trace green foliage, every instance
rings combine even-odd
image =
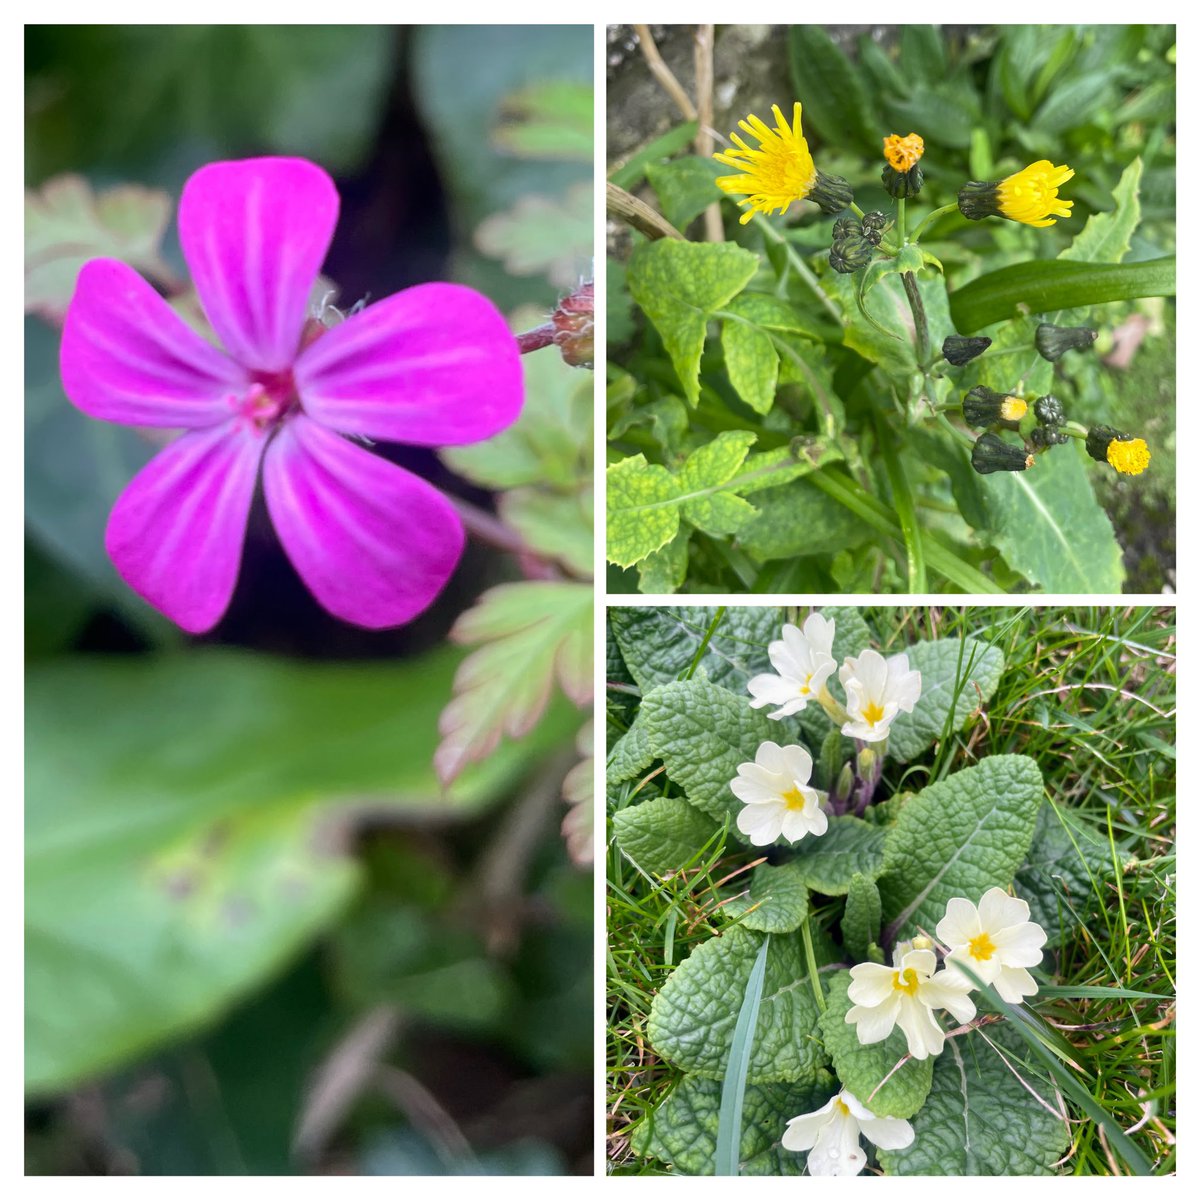
[[[861,874],[869,879],[876,879],[883,868],[885,837],[883,830],[855,816],[846,815],[830,818],[828,831],[819,838],[804,839],[796,848],[793,864],[802,880],[815,891],[830,896],[846,894],[855,875]]]
[[[846,897],[846,905],[842,921],[842,932],[847,950],[857,959],[868,960],[872,957],[871,951],[878,941],[882,916],[881,900],[877,886],[872,879],[856,871],[849,881]]]
[[[653,875],[663,875],[681,868],[718,832],[719,827],[714,820],[683,799],[663,796],[616,811],[613,816],[614,834],[618,847],[644,871]]]
[[[766,864],[756,867],[751,874],[749,888],[724,905],[726,913],[739,921],[743,927],[772,934],[790,933],[800,928],[809,915],[808,889],[802,873],[795,863],[785,863],[777,867]]]

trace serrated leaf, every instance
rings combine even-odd
[[[950,899],[959,895],[975,903],[991,887],[1007,888],[1030,848],[1043,790],[1041,773],[1031,757],[998,754],[928,786],[906,802],[884,843],[884,871],[878,880],[888,931],[903,938],[923,929],[932,934]]]
[[[684,788],[688,801],[720,822],[727,819],[733,825],[742,806],[729,788],[740,764],[753,761],[761,743],[779,738],[779,732],[762,712],[751,708],[745,699],[708,680],[695,678],[658,687],[643,696],[640,716],[655,756],[664,762],[668,777]],[[734,827],[731,834],[745,842],[745,837]]]
[[[773,934],[790,933],[799,929],[806,919],[809,911],[808,890],[802,874],[790,862],[777,866],[762,864],[753,870],[746,893],[724,903],[722,910],[729,918],[740,919],[739,924],[745,928]]]
[[[572,861],[582,867],[590,867],[594,860],[594,810],[595,806],[594,779],[595,732],[594,721],[589,719],[581,728],[576,740],[576,748],[581,758],[568,772],[563,781],[563,798],[569,807],[562,824],[563,836]]]
[[[997,647],[989,646],[969,637],[919,641],[905,648],[910,668],[922,672],[921,695],[912,713],[899,713],[889,730],[888,753],[902,762],[910,761],[941,737],[953,705],[954,715],[950,727],[951,733],[963,729],[976,709],[990,700],[997,687],[1005,666],[1003,652]],[[963,679],[959,688],[960,650]]]
[[[662,465],[648,463],[643,455],[637,454],[609,466],[606,472],[607,510],[606,552],[608,561],[623,567],[632,567],[671,541],[679,531],[681,493],[678,479]]]
[[[739,1007],[762,938],[758,935],[736,927],[696,947],[667,980],[653,1001],[647,1031],[656,1052],[676,1066],[716,1080],[723,1075]],[[816,1072],[826,1061],[816,1030],[817,1011],[800,942],[796,935],[772,937],[747,1079],[751,1083],[815,1081]]]
[[[703,531],[716,535],[736,533],[756,513],[753,505],[730,493],[708,493],[733,479],[739,472],[750,446],[757,440],[757,434],[745,431],[727,431],[719,434],[712,441],[693,452],[686,460],[678,475],[683,496],[682,515]]]
[[[654,1112],[637,1126],[630,1142],[638,1155],[653,1157],[674,1168],[677,1173],[690,1176],[713,1175],[722,1083],[690,1074],[683,1077]],[[830,1082],[748,1085],[742,1109],[742,1135],[739,1154],[741,1176],[796,1176],[804,1174],[808,1155],[782,1149],[779,1143],[789,1118],[821,1108],[835,1089]]]
[[[726,173],[726,169],[712,159],[691,155],[660,163],[647,163],[646,175],[657,196],[663,214],[676,229],[685,230],[688,224],[708,206],[719,201],[723,194],[715,183],[716,177]]]
[[[97,194],[83,177],[66,174],[49,180],[39,189],[25,192],[25,312],[35,312],[51,321],[60,322],[72,297],[79,269],[93,257],[117,258],[154,280],[166,281],[171,275],[159,252],[173,204],[168,193],[126,184]]]
[[[908,1054],[907,1039],[898,1027],[884,1041],[869,1045],[860,1044],[856,1027],[844,1019],[853,1005],[847,993],[851,978],[850,971],[838,971],[830,977],[826,998],[827,1007],[818,1019],[825,1047],[832,1059],[834,1069],[841,1083],[876,1116],[908,1119],[921,1109],[931,1086],[934,1059],[910,1060],[902,1066],[880,1087],[881,1083]]]
[[[806,837],[795,847],[791,862],[799,877],[814,891],[829,896],[846,894],[856,873],[871,879],[878,877],[884,866],[885,831],[855,816],[844,815],[830,818],[827,831],[822,837]]]
[[[756,274],[760,262],[755,254],[730,243],[710,244],[684,242],[673,239],[662,239],[640,246],[631,258],[627,276],[630,294],[656,326],[679,377],[686,398],[694,407],[699,401],[699,369],[709,320],[713,312],[727,304]]]
[[[729,382],[742,400],[757,413],[764,414],[770,411],[774,402],[779,369],[779,357],[770,337],[765,331],[741,320],[726,319],[722,323],[721,341]]]
[[[609,783],[620,782],[635,778],[649,768],[655,759],[639,714],[627,731],[613,746],[607,758],[606,777]]]
[[[498,501],[498,510],[503,521],[519,533],[531,550],[544,557],[557,560],[570,572],[579,578],[591,578],[593,566],[592,490],[590,484],[574,494],[558,493],[535,487],[516,488],[503,494]]]
[[[696,677],[705,677],[749,699],[746,687],[749,677],[769,669],[768,643],[778,638],[784,621],[778,608],[733,606],[726,610],[711,637],[707,633],[717,610],[703,606],[615,607],[608,610],[610,628],[621,653],[623,662],[643,692],[679,679],[705,647],[696,664]]]
[[[578,708],[590,704],[593,689],[592,670],[593,603],[590,583],[533,581],[499,585],[484,593],[474,607],[460,617],[449,635],[458,644],[482,647],[466,658],[455,675],[454,696],[438,719],[442,741],[433,759],[439,776],[445,782],[453,781],[468,763],[481,760],[493,752],[503,736],[521,738],[528,734],[544,713],[556,683]]]
[[[562,160],[592,163],[594,123],[593,115],[594,89],[584,84],[565,80],[548,80],[534,83],[505,97],[500,104],[497,123],[492,130],[492,142],[498,150],[524,158],[555,161]]]
[[[1060,1103],[1053,1090],[1024,1067],[1025,1045],[1011,1032],[998,1025],[986,1033],[1006,1053],[1013,1070],[978,1032],[948,1041],[935,1062],[931,1089],[922,1109],[913,1117],[914,1141],[907,1150],[879,1150],[879,1161],[889,1175],[1050,1175],[1071,1141],[1066,1123],[1040,1104],[1038,1098],[1053,1110]]]
[[[474,239],[477,249],[486,256],[500,260],[510,273],[522,276],[541,275],[558,288],[570,287],[578,282],[579,263],[590,258],[593,236],[593,192],[590,184],[574,184],[561,199],[535,194],[521,196],[510,210],[488,216],[476,229]]]
[[[856,872],[851,878],[847,892],[845,909],[841,924],[843,939],[846,948],[856,959],[867,960],[870,956],[871,947],[878,942],[882,916],[881,900],[877,886],[872,879]]]
[[[1022,472],[1002,472],[980,477],[979,488],[987,518],[986,540],[1000,551],[1009,566],[1046,592],[1089,594],[1119,594],[1125,577],[1122,552],[1110,522],[1092,490],[1093,467],[1111,475],[1107,467],[1091,462],[1082,447],[1072,442],[1039,457],[1032,469]],[[1099,481],[1102,486],[1111,483],[1102,473]]]
[[[678,870],[691,861],[721,828],[717,823],[679,797],[659,797],[619,810],[613,814],[613,831],[618,847],[644,871],[652,875],[662,876]]]
[[[644,594],[672,594],[682,586],[686,578],[689,557],[690,531],[682,527],[672,540],[637,564],[639,591]]]

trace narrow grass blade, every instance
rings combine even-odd
[[[735,1176],[739,1175],[742,1114],[747,1075],[751,1056],[763,985],[770,935],[765,935],[749,976],[732,1039],[723,1082],[715,1156],[715,1176]]]

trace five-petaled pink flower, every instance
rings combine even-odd
[[[340,203],[333,182],[321,168],[301,159],[263,158],[205,165],[186,182],[179,205],[179,235],[200,301],[224,352],[189,328],[147,282],[121,261],[96,259],[83,266],[64,324],[61,375],[68,398],[88,415],[108,421],[185,430],[136,476],[113,506],[105,544],[118,571],[133,589],[190,633],[207,631],[222,617],[233,594],[260,464],[266,505],[282,545],[303,581],[326,610],[347,621],[373,629],[412,620],[436,598],[461,557],[465,532],[452,504],[430,484],[349,440],[347,436],[432,447],[470,443],[490,437],[518,418],[523,394],[518,346],[497,309],[468,287],[428,283],[388,297],[313,338],[305,334],[309,298],[331,240]]]

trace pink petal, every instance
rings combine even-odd
[[[522,373],[516,341],[498,310],[483,295],[463,286],[432,282],[403,291],[357,313],[307,346],[296,364],[295,379],[304,409],[313,419],[335,430],[380,440],[432,446],[460,445],[486,439],[517,420],[523,401]]]
[[[191,634],[206,632],[218,622],[229,604],[237,578],[248,516],[264,441],[230,423],[186,434],[169,445],[135,476],[115,504],[106,529],[106,547],[119,573],[136,592]]]
[[[299,158],[261,158],[209,164],[193,174],[185,185],[180,202],[179,227],[181,245],[206,314],[228,353],[246,368],[274,373],[290,367],[298,348],[309,297],[332,238],[340,202],[332,180],[320,167]]]
[[[245,373],[228,357],[189,328],[147,282],[125,263],[110,259],[94,259],[83,266],[66,316],[60,351],[62,385],[71,401],[90,416],[119,423],[174,428],[198,428],[220,423],[230,416],[229,396],[240,393],[245,384]]]
[[[268,509],[281,541],[296,570],[318,601],[336,617],[371,629],[405,624],[429,606],[441,591],[460,560],[465,538],[461,522],[450,502],[424,480],[355,445],[302,415],[287,422],[269,447],[264,466],[264,490]]]

